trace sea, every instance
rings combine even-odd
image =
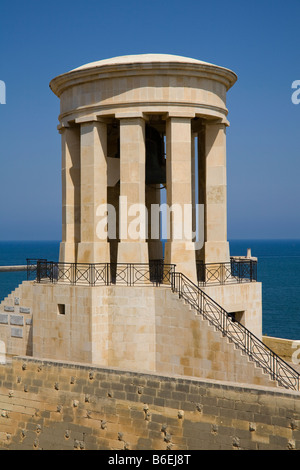
[[[262,290],[263,334],[265,335],[294,340],[300,340],[300,240],[292,240],[229,240],[230,246],[230,255],[235,256],[245,256],[250,247],[252,256],[258,257],[258,279],[262,284]],[[0,265],[4,266],[13,265],[25,265],[27,258],[42,258],[57,262],[59,253],[59,241],[0,241]],[[27,278],[26,272],[0,272],[0,302],[21,283]]]

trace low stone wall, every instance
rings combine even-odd
[[[181,450],[206,449],[225,450],[238,449],[269,450],[300,449],[300,393],[271,388],[245,385],[199,379],[174,377],[154,374],[132,372],[124,370],[42,360],[26,357],[14,357],[11,364],[0,365],[0,449],[21,450],[26,449],[63,450],[73,449],[124,450]]]

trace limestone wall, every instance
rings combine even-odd
[[[260,339],[262,339],[262,284],[259,282],[247,282],[228,285],[208,286],[200,288],[204,291],[228,312],[236,314],[236,319],[252,332]]]
[[[300,394],[282,390],[197,379],[173,377],[165,375],[134,373],[130,371],[31,359],[19,357],[13,359],[12,364],[0,365],[0,449],[19,450],[23,449],[66,450],[70,449],[145,450],[185,450],[202,449],[229,450],[233,449],[252,450],[275,450],[300,449]]]

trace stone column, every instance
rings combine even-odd
[[[80,239],[80,135],[78,126],[72,127],[60,127],[62,154],[62,240],[60,244],[60,249],[59,258],[60,262],[75,262],[77,254],[77,245]]]
[[[120,201],[119,205],[120,217],[119,230],[118,263],[148,263],[149,259],[148,252],[148,246],[146,241],[147,235],[147,216],[145,200],[145,170],[146,160],[145,137],[145,122],[143,118],[139,116],[115,116],[120,118]]]
[[[169,213],[168,222],[168,239],[165,246],[165,263],[176,264],[176,271],[183,273],[194,282],[197,282],[195,255],[195,248],[192,239],[192,154],[191,121],[191,117],[171,117],[167,120],[166,129],[166,151],[167,155],[166,159],[167,171],[167,202]]]
[[[205,136],[205,232],[204,263],[221,263],[230,261],[229,250],[229,244],[227,240],[227,194],[226,171],[226,125],[222,123],[211,123],[207,122]]]
[[[109,244],[107,238],[107,234],[97,233],[97,224],[105,215],[105,207],[107,204],[107,127],[105,122],[93,121],[89,121],[80,123],[80,133],[81,137],[80,144],[81,178],[81,228],[80,241],[78,248],[78,263],[105,263],[110,261],[109,250]]]

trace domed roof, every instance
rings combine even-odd
[[[210,75],[226,84],[227,91],[237,80],[236,74],[229,69],[196,59],[177,55],[149,53],[150,54],[124,55],[88,63],[60,75],[51,80],[50,87],[55,94],[59,96],[65,88],[81,81],[88,80],[101,74],[104,78],[105,73],[111,77],[115,74],[127,73],[127,71],[145,71],[153,69],[157,73],[163,73],[168,70],[176,71],[177,68],[179,73],[188,73],[191,71],[195,73]]]
[[[151,53],[147,54],[143,54],[131,55],[120,56],[88,63],[72,70],[72,71],[76,71],[83,70],[89,68],[100,67],[108,65],[124,65],[142,63],[172,62],[175,63],[196,64],[203,65],[214,65],[207,62],[202,61],[177,55],[165,54],[158,54]]]

